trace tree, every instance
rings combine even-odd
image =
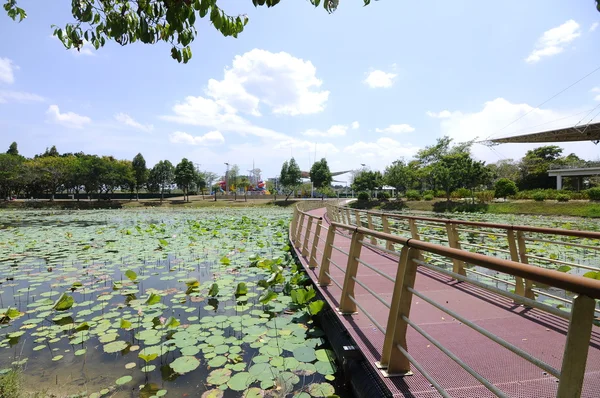
[[[45,152],[40,155],[36,155],[35,157],[56,157],[60,156],[59,152],[57,150],[56,146],[53,145],[50,149],[46,148]]]
[[[543,146],[527,151],[525,156],[522,158],[520,166],[521,173],[521,177],[518,184],[520,189],[523,189],[554,188],[556,183],[555,177],[548,177],[548,169],[559,160],[563,150],[560,147],[553,145],[548,146]]]
[[[486,165],[492,174],[494,180],[502,179],[503,178],[508,179],[514,181],[518,180],[520,176],[519,164],[512,159],[504,159],[492,164]]]
[[[34,159],[33,164],[34,170],[39,178],[39,182],[43,189],[50,192],[51,196],[51,201],[54,201],[56,192],[58,192],[59,188],[65,184],[68,176],[68,171],[69,171],[66,158],[54,156],[45,156]]]
[[[400,192],[404,192],[411,187],[414,181],[416,176],[414,170],[406,164],[402,158],[393,162],[390,166],[386,167],[383,177],[384,181],[387,185],[393,186],[396,190],[397,196]]]
[[[16,142],[12,142],[10,145],[8,150],[7,150],[6,154],[11,155],[18,156],[19,154]]]
[[[362,191],[367,191],[371,192],[382,187],[383,185],[383,176],[379,171],[363,170],[354,175],[352,183],[352,189],[359,192]]]
[[[145,160],[141,153],[139,153],[133,158],[132,164],[134,175],[136,198],[139,202],[139,191],[144,185],[147,181],[148,177],[148,171]]]
[[[171,57],[186,64],[192,56],[189,44],[195,39],[197,32],[195,26],[197,18],[208,18],[210,22],[222,35],[237,37],[243,30],[248,21],[248,17],[244,15],[230,16],[217,6],[217,0],[83,0],[72,2],[72,14],[75,23],[67,23],[64,28],[54,27],[53,35],[59,39],[67,49],[76,48],[80,51],[85,41],[89,42],[97,49],[105,44],[108,40],[112,40],[123,46],[139,41],[146,44],[154,44],[163,40],[171,45]],[[25,10],[17,6],[17,0],[6,0],[4,7],[9,17],[20,22],[27,17]],[[336,10],[340,0],[309,0],[316,7],[322,3],[325,10],[330,13]],[[263,6],[272,7],[278,4],[281,0],[252,0],[254,7]],[[365,6],[372,0],[363,0]]]
[[[176,167],[174,171],[174,180],[178,186],[183,191],[184,195],[184,200],[186,200],[186,195],[189,202],[189,188],[194,182],[196,176],[196,172],[193,163],[184,157]]]
[[[25,159],[19,156],[12,155],[8,154],[0,154],[0,198],[11,198],[19,183],[23,176],[22,164]]]
[[[310,179],[316,189],[319,190],[326,188],[330,186],[333,179],[329,168],[326,159],[322,158],[321,160],[314,163],[313,164],[310,171]]]
[[[297,188],[302,182],[302,174],[300,169],[294,158],[292,157],[289,162],[285,161],[282,165],[280,174],[279,181],[283,188],[288,191],[287,195],[285,200],[287,201],[291,195]]]
[[[447,199],[449,202],[451,192],[459,188],[468,188],[472,190],[476,187],[487,182],[490,178],[490,174],[486,170],[483,162],[479,162],[472,159],[469,153],[460,152],[449,154],[444,156],[437,162],[432,165],[432,175],[436,185],[440,187],[446,192]]]
[[[502,178],[497,181],[496,182],[494,187],[495,191],[495,197],[498,198],[502,197],[503,198],[514,195],[518,192],[517,186],[514,181],[506,178]]]
[[[160,189],[161,196],[160,200],[163,201],[164,197],[164,191],[172,185],[174,180],[174,168],[172,164],[169,160],[163,160],[165,161],[160,161],[155,165],[153,169],[155,181],[153,182],[157,183]]]

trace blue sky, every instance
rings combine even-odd
[[[184,156],[199,164],[201,168],[223,174],[226,162],[238,164],[243,171],[256,164],[267,178],[277,174],[283,161],[293,155],[303,169],[308,169],[315,156],[327,158],[333,171],[358,168],[362,163],[379,170],[399,157],[409,158],[418,150],[446,134],[458,141],[496,137],[587,122],[600,112],[600,70],[538,109],[533,108],[600,65],[600,16],[593,1],[540,0],[493,2],[456,1],[420,2],[381,0],[363,8],[360,1],[343,1],[332,16],[304,1],[285,1],[276,7],[255,9],[249,0],[219,0],[219,5],[230,14],[247,14],[251,20],[238,39],[222,37],[206,20],[198,20],[198,37],[192,45],[193,58],[186,66],[170,59],[168,44],[121,46],[110,42],[99,50],[67,51],[52,35],[51,25],[70,21],[70,1],[20,1],[30,16],[19,25],[0,15],[0,127],[0,150],[16,140],[23,155],[32,156],[55,144],[60,152],[81,151],[130,159],[140,151],[151,165],[164,158],[176,163]],[[476,144],[473,155],[488,162],[521,157],[532,145],[506,144],[492,150]],[[599,148],[590,142],[560,145],[586,159],[598,159]]]

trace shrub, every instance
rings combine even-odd
[[[546,199],[546,195],[542,192],[537,192],[532,195],[533,200],[538,201],[544,201]]]
[[[369,194],[366,192],[359,192],[357,197],[359,201],[368,201],[369,199]]]
[[[440,198],[446,198],[446,192],[443,190],[437,190],[435,193],[435,197]]]
[[[556,200],[559,202],[568,202],[570,198],[570,196],[566,194],[559,194],[556,196]]]
[[[466,188],[460,188],[455,191],[452,193],[458,195],[459,198],[470,198],[472,195],[472,191]]]
[[[580,192],[571,192],[570,194],[570,198],[573,200],[580,200],[589,199],[588,193],[586,191],[582,191]]]
[[[406,192],[406,196],[407,200],[409,200],[416,201],[421,200],[421,195],[418,191],[414,190],[409,190]]]
[[[377,193],[377,199],[384,201],[385,201],[389,200],[391,196],[388,192],[384,191],[381,191]]]
[[[436,192],[433,190],[424,190],[422,194],[423,196],[430,195],[434,197],[435,197]],[[445,196],[445,193],[444,194]]]
[[[433,194],[430,193],[428,194],[423,195],[423,199],[426,201],[432,201],[434,198]]]
[[[505,178],[501,178],[496,182],[494,187],[495,197],[500,198],[505,198],[508,196],[514,196],[518,191],[516,184],[512,180]]]
[[[587,194],[588,196],[591,201],[596,201],[600,200],[600,187],[595,187],[587,190]]]
[[[495,191],[491,190],[485,190],[487,191],[476,192],[475,196],[479,203],[485,203],[490,202],[494,199],[495,195]]]

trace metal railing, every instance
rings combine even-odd
[[[366,227],[372,230],[440,244],[453,248],[486,254],[526,264],[567,272],[572,271],[580,275],[586,272],[600,272],[600,232],[527,226],[403,215],[375,211],[359,210],[333,204],[327,204],[327,216],[333,221],[360,227]],[[531,299],[541,296],[567,306],[573,304],[569,297],[561,297],[539,288],[530,280],[519,277],[511,279],[500,280],[494,275],[483,272],[475,267],[466,266],[463,261],[452,259],[452,272],[471,278],[505,285],[519,296]],[[428,255],[427,260],[440,265],[448,265],[448,259],[434,255]],[[392,252],[397,251],[393,242],[385,241],[385,248]],[[376,244],[377,238],[371,237],[371,243]],[[574,252],[578,254],[577,258],[572,257]],[[600,314],[600,309],[595,310]]]
[[[407,332],[410,327],[436,347],[496,396],[505,398],[505,393],[412,320],[410,314],[414,296],[434,307],[558,379],[557,398],[579,397],[582,390],[596,304],[596,299],[600,299],[600,281],[531,265],[526,263],[466,251],[454,246],[457,240],[453,233],[459,227],[479,227],[482,223],[446,221],[452,225],[446,227],[449,247],[373,229],[373,212],[356,212],[352,209],[336,206],[329,209],[328,217],[342,221],[332,221],[326,228],[322,218],[296,208],[290,229],[291,242],[309,261],[310,268],[319,267],[318,282],[320,286],[336,285],[341,291],[339,298],[339,313],[346,315],[354,314],[359,309],[385,337],[377,366],[385,377],[399,376],[411,374],[411,367],[420,372],[443,397],[451,396],[444,388],[408,350]],[[415,288],[416,272],[420,267],[440,273],[455,279],[487,290],[569,321],[562,364],[558,369],[476,324]],[[527,297],[523,290],[511,292],[491,286],[468,277],[464,271],[465,263],[514,277],[516,281],[528,281],[575,293],[570,313]],[[397,273],[392,277],[360,257],[364,246],[397,257]],[[357,277],[358,268],[363,266],[395,284],[390,302]],[[389,310],[386,325],[380,324],[370,310],[357,297],[354,291],[357,283]],[[426,256],[437,256],[453,263],[452,270],[441,268],[426,260]],[[350,238],[350,249],[336,247],[335,240],[345,236]],[[347,263],[341,265],[332,260],[333,249],[343,254]],[[433,219],[411,217],[407,219],[410,231],[418,221],[429,221]],[[542,228],[528,228],[543,233],[565,234],[564,230],[553,230]],[[333,264],[343,275],[343,280],[334,278],[330,269]],[[370,228],[349,224],[353,213],[356,223],[363,224],[363,214]],[[523,230],[510,225],[508,236]],[[487,228],[501,229],[506,226],[485,224]],[[383,215],[382,226],[389,229],[389,225]],[[514,239],[514,246],[518,248],[521,240]],[[338,213],[332,217],[332,210]],[[585,236],[586,232],[577,232]]]

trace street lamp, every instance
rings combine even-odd
[[[229,168],[229,163],[227,162],[223,163],[227,166],[226,173],[225,177],[226,187],[225,193],[227,194],[229,190],[228,180]]]

